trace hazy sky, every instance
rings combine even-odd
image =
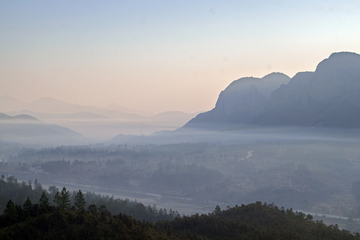
[[[190,112],[204,111],[213,108],[219,93],[234,80],[246,76],[261,77],[273,71],[282,72],[292,77],[297,71],[314,71],[318,62],[329,56],[332,52],[349,51],[360,53],[360,1],[303,0],[299,1],[210,1],[156,1],[152,0],[136,1],[51,0],[17,1],[0,0],[0,96],[7,95],[26,101],[31,101],[41,97],[51,97],[76,104],[104,106],[115,103],[132,108],[156,112],[175,110]]]

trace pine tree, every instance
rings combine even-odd
[[[24,204],[23,207],[24,210],[27,215],[29,215],[31,213],[33,206],[33,205],[30,199],[29,198],[28,196],[27,199]]]
[[[58,191],[56,192],[53,202],[57,205],[55,206],[60,206],[61,204],[61,198],[59,192]]]
[[[50,204],[49,201],[49,199],[46,194],[45,191],[43,191],[41,196],[39,200],[40,206],[42,208],[48,208]]]
[[[221,209],[219,205],[216,205],[215,210],[213,212],[215,215],[219,215],[221,213]]]
[[[93,214],[97,213],[97,208],[95,204],[92,204],[88,206],[87,211],[93,213]]]
[[[62,209],[66,209],[70,208],[70,198],[69,194],[70,195],[68,191],[67,192],[65,187],[64,186],[61,192],[60,201],[60,206]]]
[[[3,213],[4,217],[9,220],[9,223],[14,223],[17,219],[17,215],[18,217],[16,207],[12,200],[10,199],[6,205],[6,206]]]
[[[85,207],[86,203],[84,197],[84,196],[81,190],[79,190],[75,197],[75,203],[74,203],[76,207],[79,210],[77,211],[83,212],[85,211]]]
[[[35,179],[34,184],[34,190],[38,191],[42,191],[43,190],[42,185],[37,181],[39,180]]]

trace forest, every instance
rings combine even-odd
[[[122,213],[114,214],[108,210],[108,202],[99,207],[91,203],[85,210],[86,200],[80,189],[76,194],[72,204],[70,194],[64,186],[61,192],[57,191],[52,204],[50,203],[48,195],[43,191],[39,200],[33,203],[28,196],[22,205],[16,204],[9,199],[0,218],[0,239],[7,239],[142,239],[277,239],[344,239],[360,239],[360,234],[338,229],[338,225],[327,226],[321,221],[314,221],[312,216],[299,212],[295,212],[291,209],[279,208],[273,204],[269,204],[258,202],[246,205],[230,207],[223,211],[218,205],[211,213],[206,214],[186,216],[177,216],[173,219],[166,219],[154,221],[136,220],[133,216]],[[28,185],[27,191],[18,188],[18,193],[35,193],[36,189],[30,190]],[[6,181],[3,185],[3,190],[9,184],[14,184]]]
[[[208,214],[217,204],[223,209],[243,204],[250,204],[258,201],[270,203],[287,208],[309,213],[317,220],[322,220],[327,224],[338,224],[340,229],[346,229],[352,232],[360,232],[360,189],[360,161],[358,154],[356,139],[338,139],[326,137],[318,138],[302,138],[298,136],[291,139],[285,138],[262,139],[258,136],[255,140],[248,140],[241,142],[184,143],[159,145],[151,144],[138,145],[124,144],[99,144],[79,146],[39,147],[4,145],[0,147],[0,174],[4,175],[5,180],[15,176],[23,187],[31,185],[36,190],[38,182],[42,183],[48,191],[50,198],[57,192],[53,189],[65,186],[75,197],[74,191],[82,190],[85,196],[101,194],[104,201],[124,202],[116,199],[128,199],[126,204],[130,206],[135,202],[143,204],[148,211],[155,206],[158,212],[162,209],[165,213],[176,215]],[[13,199],[18,204],[22,204],[26,199],[26,195],[21,198],[15,195]],[[118,207],[107,207],[114,214],[119,214]],[[138,219],[134,209],[123,213],[131,214]],[[39,200],[40,193],[35,197],[29,196],[32,201]],[[153,221],[157,217],[150,217],[146,220]],[[101,203],[86,201],[101,206]],[[5,208],[6,200],[0,207]],[[30,178],[33,182],[29,183]]]
[[[4,212],[10,199],[14,205],[21,206],[26,202],[39,202],[40,199],[44,198],[48,199],[46,206],[60,206],[59,198],[58,194],[67,194],[67,201],[68,205],[74,205],[76,202],[76,198],[81,190],[77,191],[68,192],[64,186],[62,190],[60,190],[55,186],[50,186],[48,190],[44,189],[41,184],[35,179],[34,183],[32,184],[30,179],[28,183],[24,182],[20,182],[13,176],[6,178],[2,175],[0,182],[0,212]],[[121,213],[130,215],[136,219],[149,221],[153,222],[161,220],[172,220],[176,217],[180,216],[178,212],[171,209],[169,210],[161,208],[159,210],[156,205],[150,206],[146,206],[141,203],[127,199],[114,198],[113,196],[106,196],[92,192],[83,193],[84,209],[89,208],[89,206],[106,206],[107,211],[113,214],[117,214]]]

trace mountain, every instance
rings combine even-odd
[[[349,52],[332,53],[329,58],[320,62],[314,72],[300,72],[290,79],[285,75],[278,73],[273,73],[261,79],[255,78],[242,78],[231,83],[219,96],[215,108],[208,112],[202,113],[187,123],[184,127],[192,127],[218,129],[230,129],[239,125],[250,124],[264,126],[294,126],[317,127],[333,127],[337,128],[352,127],[360,127],[360,55]]]
[[[47,122],[54,120],[105,120],[110,118],[106,116],[90,112],[79,112],[68,114],[45,113],[43,112],[35,112],[28,110],[24,110],[20,111],[8,112],[10,114],[22,114],[34,116],[35,118],[43,120]]]
[[[6,106],[4,113],[13,116],[23,114],[29,115],[50,124],[62,126],[75,131],[95,141],[107,141],[118,134],[151,134],[158,131],[169,130],[174,130],[183,125],[196,115],[175,111],[157,114],[153,116],[147,112],[143,112],[123,107],[117,104],[113,104],[103,108],[92,107],[73,104],[48,97],[38,99],[28,104],[22,102],[21,107],[13,108],[11,104],[7,107],[7,102],[11,101],[16,102],[16,99],[8,97],[0,97],[0,106]]]
[[[281,85],[278,89],[273,92],[267,108],[257,115],[250,123],[256,124],[263,125],[300,125],[304,122],[308,122],[310,117],[309,112],[305,110],[309,107],[308,102],[306,97],[304,98],[308,89],[310,81],[315,73],[312,72],[302,72],[296,74],[290,81],[287,85]]]
[[[184,127],[208,127],[213,128],[213,127],[243,124],[247,123],[250,120],[262,111],[267,105],[271,95],[271,93],[281,85],[289,82],[290,78],[284,74],[280,73],[272,73],[260,79],[252,77],[241,78],[231,83],[225,90],[221,92],[217,101],[215,108],[208,112],[202,113],[197,116],[188,122]]]
[[[0,139],[5,141],[18,142],[28,144],[44,144],[48,145],[67,144],[76,144],[81,142],[86,141],[85,137],[76,132],[66,128],[56,125],[51,124],[47,124],[31,116],[23,114],[24,115],[10,116],[0,112]]]
[[[85,106],[68,103],[67,102],[47,97],[49,98],[41,98],[36,100],[32,102],[27,105],[27,110],[44,113],[61,114],[76,114],[82,112],[92,113],[105,116],[109,118],[118,119],[143,119],[144,117],[136,114],[124,112],[116,110],[110,110],[98,108],[90,106]]]
[[[31,111],[38,112],[42,112],[60,114],[70,114],[84,111],[87,112],[92,112],[94,109],[94,107],[83,106],[69,103],[63,101],[48,97],[44,98],[41,98],[34,101],[33,101],[27,105],[26,109]]]
[[[9,114],[26,114],[37,115],[41,118],[46,119],[53,118],[56,116],[61,119],[64,118],[68,119],[72,118],[81,119],[86,119],[84,118],[92,119],[96,118],[98,119],[102,118],[125,119],[142,119],[146,118],[138,114],[133,113],[132,109],[122,108],[118,105],[111,105],[111,107],[101,108],[96,107],[73,104],[63,101],[55,99],[50,97],[40,98],[28,103],[21,102],[21,101],[11,97],[5,96],[0,97],[0,112],[5,112]],[[123,110],[118,110],[121,108]]]
[[[332,53],[329,58],[324,60],[318,64],[315,72],[299,73],[293,77],[289,83],[273,92],[271,99],[267,108],[255,117],[250,123],[254,124],[271,126],[287,125],[333,127],[339,128],[348,127],[360,127],[360,55],[348,52]]]
[[[13,116],[13,117],[3,113],[0,113],[0,123],[9,122],[30,122],[34,123],[39,122],[39,120],[31,116],[24,114]]]
[[[15,111],[19,111],[25,108],[26,103],[23,102],[15,98],[14,98],[7,96],[1,96],[0,99],[0,112]]]
[[[94,141],[106,141],[118,134],[151,134],[158,131],[167,130],[174,130],[183,125],[196,115],[194,114],[173,111],[159,114],[149,117],[142,116],[135,114],[119,111],[120,109],[125,110],[131,110],[116,104],[109,106],[105,109],[84,106],[72,104],[51,98],[41,98],[29,104],[27,109],[19,111],[9,111],[5,114],[14,115],[25,114],[33,116],[48,123],[62,126],[73,130],[85,136],[90,138]]]

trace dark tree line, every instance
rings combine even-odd
[[[23,239],[114,239],[179,239],[173,235],[167,235],[166,231],[156,226],[154,223],[145,221],[136,221],[133,217],[123,214],[113,215],[103,206],[98,207],[90,204],[86,211],[75,207],[67,208],[63,206],[50,206],[48,200],[42,196],[42,200],[37,204],[33,204],[27,199],[23,206],[18,205],[9,200],[3,215],[0,216],[0,239],[14,239],[18,240]],[[67,194],[60,194],[60,199],[63,201],[67,199]],[[79,201],[78,204],[80,204],[84,201]],[[81,198],[80,193],[77,197]]]
[[[165,209],[159,209],[155,206],[145,206],[144,204],[126,199],[125,200],[90,192],[83,193],[81,190],[72,192],[68,191],[64,188],[61,190],[54,186],[49,187],[47,192],[36,179],[33,184],[29,181],[28,183],[24,182],[20,182],[13,176],[7,178],[6,180],[4,176],[0,180],[0,214],[4,211],[10,199],[14,205],[21,206],[27,201],[27,199],[33,203],[44,204],[51,206],[59,207],[63,209],[68,209],[74,206],[78,209],[85,210],[91,205],[100,206],[106,206],[107,210],[113,214],[117,214],[121,213],[133,216],[135,219],[155,222],[161,220],[171,220],[179,216],[179,212]]]
[[[33,204],[27,199],[22,206],[16,205],[9,199],[4,214],[0,216],[0,239],[132,239],[220,239],[229,240],[233,239],[272,240],[286,240],[290,239],[299,240],[326,240],[360,240],[360,234],[352,234],[345,230],[340,230],[337,225],[326,226],[321,222],[313,220],[311,215],[306,215],[300,212],[294,212],[290,209],[279,208],[273,205],[259,202],[247,205],[236,206],[222,211],[218,205],[212,213],[207,214],[178,217],[170,221],[149,222],[136,220],[131,216],[124,214],[113,215],[103,206],[90,205],[85,212],[75,207],[65,208],[58,206],[49,206],[46,197],[38,204]],[[67,198],[66,194],[60,194],[60,198]]]
[[[221,240],[232,239],[250,239],[255,240],[260,239],[273,240],[286,240],[290,239],[299,240],[305,239],[310,240],[319,240],[321,239],[334,240],[360,239],[360,233],[353,234],[346,230],[340,230],[337,225],[326,226],[322,221],[313,221],[313,217],[300,212],[295,212],[291,209],[279,208],[273,204],[269,204],[258,202],[252,204],[237,206],[222,211],[218,205],[213,212],[208,214],[185,216],[176,219],[172,221],[163,221],[158,223],[163,229],[170,229],[178,236],[187,236],[193,234],[209,239],[217,239]]]
[[[22,206],[14,203],[10,198],[6,205],[2,215],[0,217],[0,227],[8,226],[18,222],[22,222],[29,217],[36,217],[44,213],[46,213],[55,209],[67,210],[71,208],[70,195],[64,186],[61,193],[57,192],[54,201],[57,206],[51,206],[49,199],[45,191],[43,191],[40,198],[37,203],[33,204],[29,197],[26,198],[26,200]],[[76,195],[76,200],[73,207],[72,205],[72,210],[76,210],[79,212],[84,212],[85,208],[85,199],[80,189]]]

